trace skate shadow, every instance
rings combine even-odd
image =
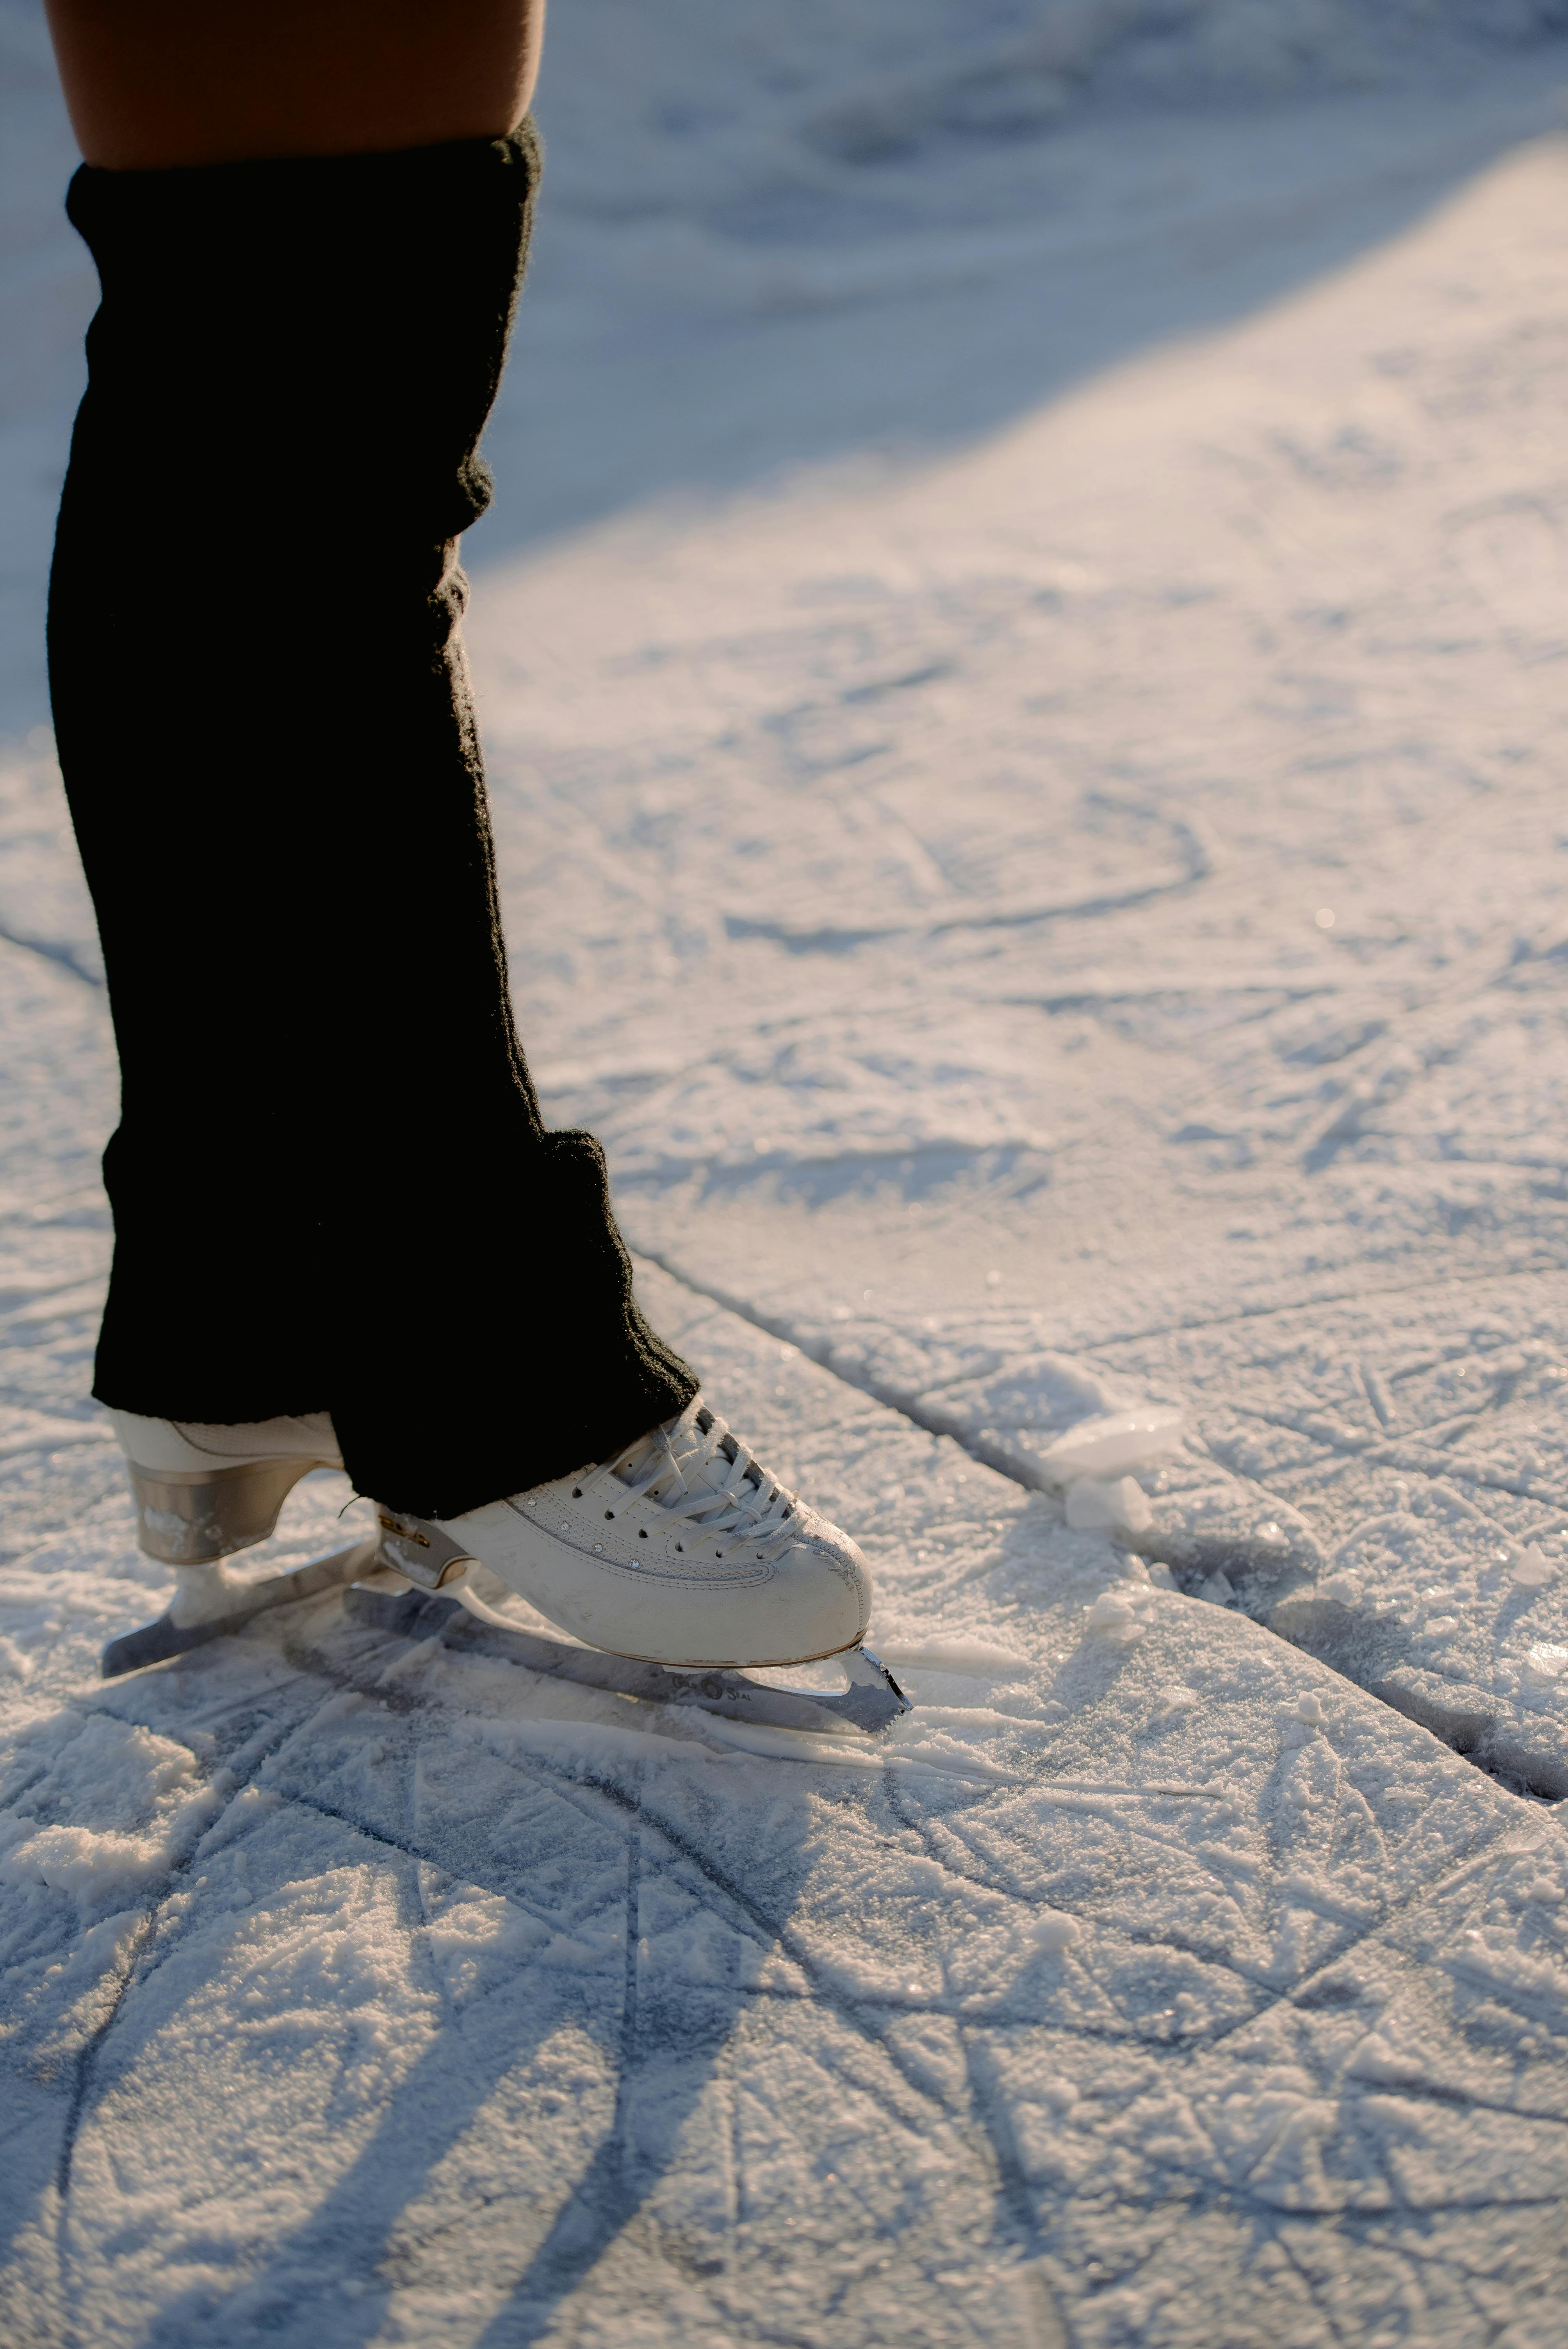
[[[593,1775],[537,1768],[417,1748],[372,1816],[327,1806],[313,1791],[327,1781],[319,1733],[292,1753],[280,1823],[249,1832],[249,1878],[297,1879],[302,1839],[315,1844],[315,1885],[346,1867],[371,1878],[363,1898],[393,1905],[417,1974],[422,1943],[452,1946],[450,1915],[476,1893],[516,1903],[531,1947],[448,2008],[429,2044],[390,2095],[367,2139],[325,2194],[235,2289],[200,2284],[166,2306],[156,2323],[160,2344],[222,2342],[227,2349],[305,2335],[344,2349],[380,2337],[395,2294],[405,2287],[501,2303],[480,2340],[492,2348],[538,2339],[684,2157],[682,2137],[748,2002],[747,1951],[771,1945],[799,1899],[810,1861],[773,1841],[742,1891],[716,1874],[695,1842],[641,1808],[633,1769]],[[141,2071],[154,2039],[177,2033],[179,2007],[165,1997],[141,2016],[121,2013],[115,2072]],[[317,2113],[298,2159],[330,2145],[330,2116]],[[566,2067],[584,2087],[561,2096],[562,2047],[594,2050]],[[682,1961],[695,1923],[705,1950],[696,1980]],[[338,1720],[332,1781],[352,1779]],[[727,1949],[730,1980],[714,1980],[713,1949]],[[328,2016],[329,2030],[353,2024],[352,2001]],[[595,2128],[587,2111],[612,2100]]]

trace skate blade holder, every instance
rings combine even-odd
[[[833,1660],[847,1672],[849,1686],[840,1692],[774,1687],[731,1668],[677,1668],[632,1659],[482,1619],[457,1599],[408,1582],[396,1569],[357,1578],[344,1595],[348,1619],[368,1629],[415,1640],[438,1639],[455,1650],[491,1655],[565,1682],[675,1706],[694,1707],[728,1718],[771,1727],[817,1732],[851,1730],[875,1736],[913,1708],[897,1683],[872,1651],[860,1646]]]

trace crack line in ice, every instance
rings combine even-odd
[[[934,1415],[923,1416],[915,1402],[906,1394],[889,1390],[880,1381],[852,1377],[779,1317],[769,1317],[733,1294],[696,1279],[674,1266],[665,1256],[640,1243],[637,1252],[692,1295],[702,1297],[766,1334],[789,1343],[851,1390],[865,1395],[932,1436],[949,1439],[979,1464],[986,1466],[1026,1492],[1035,1495],[1041,1489],[1026,1480],[1006,1454],[961,1429],[938,1423]],[[1330,1458],[1367,1460],[1392,1466],[1409,1465],[1436,1486],[1439,1480],[1427,1464],[1400,1459],[1398,1446],[1368,1435],[1364,1442],[1353,1441],[1353,1432],[1346,1431],[1346,1443],[1340,1448],[1323,1441],[1322,1449]],[[1510,1785],[1470,1754],[1451,1746],[1444,1748],[1520,1800],[1553,1799]],[[1376,1690],[1362,1687],[1319,1657],[1314,1656],[1321,1670],[1331,1671],[1346,1689],[1354,1689],[1400,1719],[1411,1718]],[[1470,1480],[1490,1490],[1506,1491],[1514,1497],[1528,1498],[1568,1512],[1568,1503],[1558,1504],[1553,1497],[1478,1475]],[[1299,1436],[1303,1432],[1295,1423],[1274,1419],[1269,1413],[1237,1403],[1228,1403],[1226,1407]],[[1267,1621],[1251,1616],[1244,1618],[1297,1653],[1313,1653],[1295,1642]],[[1213,1459],[1230,1474],[1240,1476],[1226,1457],[1222,1438],[1207,1448]],[[1105,1350],[1110,1345],[1128,1340],[1108,1340],[1085,1351],[1087,1359]],[[1442,1463],[1449,1475],[1463,1473],[1449,1454]],[[1357,1301],[1361,1301],[1368,1292],[1357,1292]],[[1310,1457],[1297,1465],[1315,1465]],[[1240,1480],[1252,1485],[1255,1480],[1241,1476]],[[1412,1286],[1448,1285],[1425,1282]],[[1315,1303],[1349,1300],[1310,1300]],[[1307,1309],[1298,1307],[1271,1309]],[[1320,1442],[1319,1438],[1308,1436],[1309,1442]],[[1270,1473],[1278,1475],[1278,1465]]]

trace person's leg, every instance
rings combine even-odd
[[[150,169],[233,160],[387,150],[509,132],[525,115],[534,82],[544,16],[543,0],[46,0],[68,109],[86,160],[108,169]]]
[[[539,155],[529,131],[373,152],[80,172],[69,202],[103,278],[50,586],[50,664],[59,755],[102,934],[122,1068],[122,1120],[105,1157],[118,1238],[94,1392],[142,1417],[228,1423],[329,1411],[355,1484],[391,1505],[444,1517],[604,1456],[687,1404],[696,1381],[637,1313],[597,1146],[587,1134],[545,1133],[512,1028],[479,753],[456,629],[464,595],[453,543],[490,494],[475,447],[497,384],[526,242]],[[141,24],[145,11],[97,0],[96,16]]]
[[[172,1613],[105,1661],[112,1671],[176,1652],[241,1604],[209,1564],[264,1536],[293,1478],[335,1446],[358,1489],[379,1501],[387,1561],[426,1588],[480,1561],[582,1641],[677,1664],[798,1661],[856,1645],[868,1619],[870,1579],[856,1547],[775,1481],[696,1397],[694,1376],[642,1320],[592,1137],[545,1132],[512,1027],[479,754],[456,630],[464,595],[454,541],[490,493],[475,449],[499,379],[539,170],[532,134],[510,129],[528,48],[449,77],[434,109],[414,101],[407,47],[370,102],[294,98],[330,27],[405,31],[497,21],[490,0],[450,11],[402,0],[251,0],[208,19],[162,0],[51,0],[89,161],[69,202],[104,285],[62,507],[51,591],[50,660],[59,755],[101,930],[122,1068],[122,1121],[105,1157],[118,1238],[94,1392],[116,1411],[136,1485],[144,1548],[186,1569]],[[274,1595],[316,1588],[315,1568]]]

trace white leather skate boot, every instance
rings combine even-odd
[[[231,1555],[271,1537],[284,1501],[295,1484],[314,1468],[343,1466],[329,1414],[237,1424],[176,1423],[111,1409],[109,1414],[125,1455],[136,1506],[139,1547],[175,1569],[176,1591],[163,1617],[108,1643],[100,1662],[106,1679],[180,1654],[272,1609],[343,1584],[375,1563],[374,1537],[298,1568],[254,1579],[232,1574],[225,1563]]]
[[[789,1665],[858,1648],[869,1620],[872,1579],[855,1543],[777,1482],[700,1400],[611,1459],[442,1522],[381,1509],[382,1561],[428,1589],[447,1578],[462,1559],[475,1559],[573,1639],[620,1656],[683,1668]]]
[[[173,1566],[178,1588],[163,1617],[108,1643],[100,1665],[106,1678],[175,1657],[279,1605],[345,1587],[348,1621],[375,1632],[481,1644],[539,1672],[777,1727],[880,1733],[910,1709],[894,1679],[861,1641],[869,1617],[870,1575],[854,1543],[771,1478],[710,1411],[697,1402],[611,1459],[444,1522],[377,1508],[377,1530],[339,1552],[257,1579],[232,1571],[230,1554],[269,1537],[288,1492],[312,1467],[342,1465],[328,1415],[236,1425],[198,1425],[111,1413],[129,1463],[142,1549]],[[840,1692],[759,1684],[732,1667],[801,1663],[838,1656],[849,1685]],[[476,1565],[571,1636],[570,1643],[542,1639],[497,1616],[474,1583]]]

